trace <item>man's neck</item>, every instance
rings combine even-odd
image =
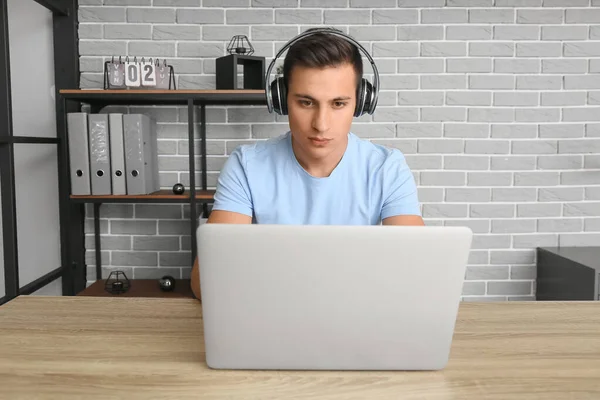
[[[312,176],[318,178],[322,178],[330,176],[340,162],[344,155],[348,145],[348,138],[344,139],[346,140],[345,146],[340,146],[340,149],[333,152],[324,158],[312,158],[307,155],[302,153],[302,149],[299,149],[295,142],[295,141],[292,135],[292,146],[293,152],[299,164]]]

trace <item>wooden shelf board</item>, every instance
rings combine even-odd
[[[185,94],[257,94],[265,94],[264,90],[245,89],[223,90],[214,90],[210,89],[202,90],[189,89],[167,90],[137,89],[111,89],[107,90],[99,89],[63,89],[59,92],[66,95],[71,94],[92,94],[96,95],[105,94],[168,94],[172,95]]]
[[[126,201],[137,202],[145,201],[152,202],[189,202],[190,196],[188,191],[181,195],[176,195],[170,190],[162,190],[146,195],[70,195],[71,201],[80,202],[128,202]],[[215,191],[211,190],[204,191],[202,190],[196,190],[196,200],[200,200],[202,202],[209,202],[213,200]]]
[[[176,90],[130,89],[115,90],[91,89],[63,89],[58,93],[66,99],[76,100],[93,104],[103,105],[116,104],[146,104],[150,105],[171,104],[177,104],[182,105],[187,104],[189,100],[193,100],[194,104],[223,105],[265,105],[266,101],[265,90],[244,89],[226,90],[194,90],[190,89]]]
[[[81,296],[106,297],[143,297],[180,298],[194,298],[190,283],[190,279],[176,279],[175,287],[173,291],[165,292],[161,291],[158,283],[158,279],[129,279],[130,284],[130,288],[127,292],[120,294],[111,294],[105,290],[106,279],[102,279],[97,281],[76,295]]]

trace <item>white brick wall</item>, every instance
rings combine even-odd
[[[333,25],[355,36],[373,54],[380,69],[382,86],[379,106],[374,116],[363,116],[354,122],[352,131],[375,142],[402,149],[417,179],[427,225],[468,225],[475,233],[463,294],[465,300],[508,300],[534,296],[535,246],[600,245],[600,8],[597,0],[152,0],[79,0],[81,85],[84,89],[102,87],[102,61],[113,55],[165,57],[174,65],[179,88],[207,89],[215,87],[214,58],[225,54],[226,44],[235,33],[248,35],[258,54],[270,60],[287,39],[311,26]],[[186,207],[174,205],[102,205],[102,255],[108,271],[119,267],[135,278],[157,277],[166,272],[188,277],[190,241]],[[268,114],[265,107],[208,107],[208,181],[212,188],[227,156],[237,145],[278,135],[287,129],[286,118]],[[167,189],[178,181],[188,185],[186,110],[173,107],[130,108],[152,114],[158,118],[161,183]],[[93,254],[92,220],[88,220],[88,260],[93,280]]]

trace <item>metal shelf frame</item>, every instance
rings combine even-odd
[[[76,110],[64,108],[64,102],[60,100],[58,94],[60,90],[79,86],[79,78],[77,0],[34,0],[52,12],[56,99],[56,122],[57,138],[19,136],[14,134],[12,118],[8,7],[6,1],[0,1],[0,168],[4,262],[5,296],[0,299],[0,306],[20,295],[30,294],[58,279],[63,278],[63,295],[74,295],[77,288],[74,284],[73,271],[85,263],[84,253],[72,252],[71,246],[74,242],[83,244],[83,221],[82,216],[83,206],[65,201],[69,193],[68,170],[64,148],[64,140],[61,134],[66,128],[66,120],[62,118],[67,112]],[[59,202],[61,250],[61,265],[52,271],[24,286],[20,285],[19,274],[16,213],[14,148],[14,144],[53,144],[57,146],[59,194]]]

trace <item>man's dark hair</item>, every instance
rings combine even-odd
[[[283,66],[283,72],[286,89],[288,85],[291,75],[291,71],[294,66],[301,66],[309,68],[315,68],[336,67],[342,64],[349,63],[353,65],[356,75],[356,82],[357,88],[361,81],[363,73],[363,65],[360,50],[353,44],[344,38],[336,35],[325,32],[319,32],[303,38],[294,44],[288,49]],[[320,28],[311,28],[305,32],[311,32]]]

